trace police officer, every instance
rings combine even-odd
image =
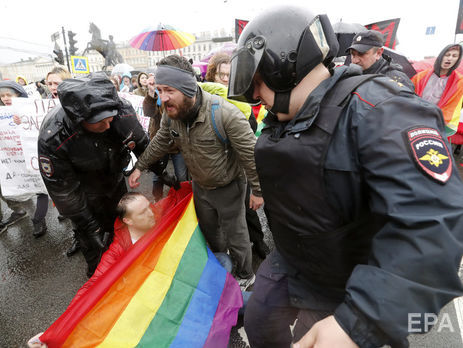
[[[122,170],[129,164],[131,150],[138,156],[142,153],[149,142],[148,138],[137,119],[134,109],[129,103],[120,99],[111,81],[103,75],[96,75],[89,78],[66,80],[59,85],[58,94],[61,104],[55,108],[46,116],[40,130],[38,145],[38,149],[41,174],[48,191],[61,215],[71,219],[76,229],[81,248],[88,265],[88,276],[92,275],[99,261],[104,244],[104,237],[112,239],[116,205],[121,197],[127,190]]]
[[[412,91],[414,91],[414,85],[405,73],[400,65],[393,62],[391,58],[384,51],[383,47],[384,43],[383,34],[374,30],[367,30],[359,33],[354,36],[351,46],[346,50],[350,54],[352,63],[359,65],[362,69],[364,74],[382,74],[387,76],[396,81],[405,85]]]
[[[261,101],[269,111],[264,129],[255,148],[256,165],[261,184],[266,210],[276,249],[259,267],[252,297],[247,306],[244,321],[246,332],[252,347],[288,347],[291,341],[297,342],[293,347],[377,347],[387,344],[397,347],[408,347],[408,313],[438,313],[445,304],[463,293],[462,285],[457,273],[462,254],[463,212],[463,186],[445,139],[442,114],[436,107],[414,95],[410,90],[387,77],[363,75],[356,65],[331,70],[330,62],[336,53],[338,44],[326,15],[316,16],[304,9],[285,7],[266,11],[248,23],[241,35],[232,62],[228,97],[254,102]],[[421,321],[413,329],[426,330]],[[299,318],[293,331],[289,328]]]

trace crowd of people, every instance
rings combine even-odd
[[[433,68],[409,78],[384,50],[383,34],[371,29],[357,33],[347,51],[352,65],[333,67],[339,46],[328,18],[300,8],[284,7],[265,11],[247,24],[232,56],[222,52],[211,57],[203,83],[199,81],[190,61],[176,54],[161,59],[154,72],[140,72],[109,76],[99,73],[75,80],[61,67],[54,68],[37,89],[46,98],[59,98],[60,102],[44,119],[38,139],[39,168],[49,195],[38,194],[32,234],[38,238],[47,232],[45,221],[50,196],[62,219],[72,220],[75,240],[68,254],[81,250],[87,263],[89,281],[79,290],[73,302],[147,233],[154,230],[160,215],[156,208],[170,203],[165,197],[165,185],[180,189],[180,182],[191,181],[198,224],[210,249],[240,285],[244,301],[244,327],[252,347],[351,347],[408,346],[408,313],[438,313],[445,304],[463,293],[458,271],[463,251],[463,186],[453,154],[463,135],[463,126],[459,127],[463,96],[463,76],[456,71],[463,53],[461,44],[448,44],[437,57]],[[15,81],[0,81],[0,105],[11,105],[11,98],[25,97],[26,78],[19,75]],[[130,93],[143,97],[143,113],[151,120],[145,133],[131,104],[117,93]],[[27,215],[21,204],[1,197],[14,213],[0,224],[0,233]],[[153,204],[140,193],[128,192],[125,175],[131,190],[138,188],[143,173],[151,171]],[[263,206],[276,247],[271,252],[266,244],[257,210]],[[267,113],[261,134],[256,137],[260,112]],[[32,348],[46,345],[36,335],[29,343]],[[131,152],[138,158],[135,167],[127,173]],[[256,256],[261,263],[256,273],[252,261]],[[171,160],[173,172],[166,166]]]

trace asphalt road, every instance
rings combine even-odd
[[[81,254],[69,258],[64,254],[71,241],[71,226],[69,221],[58,222],[56,209],[52,207],[50,202],[49,212],[47,216],[48,234],[38,239],[34,239],[32,235],[32,224],[30,219],[25,219],[10,227],[7,231],[0,235],[0,348],[25,347],[28,339],[37,333],[45,330],[65,309],[76,292],[86,280],[86,264]],[[434,348],[438,347],[455,348],[463,346],[459,320],[456,312],[461,310],[463,315],[463,306],[455,307],[452,302],[442,310],[439,322],[447,315],[453,327],[453,332],[445,328],[439,332],[436,327],[427,335],[410,336],[411,348]],[[243,348],[247,346],[243,328],[238,327],[233,330],[230,347],[235,348]],[[151,197],[150,177],[144,176],[141,187],[137,190]],[[263,219],[266,241],[272,246],[270,233]],[[31,217],[35,206],[31,203],[25,206]],[[2,208],[6,218],[10,213],[3,202]],[[260,261],[255,259],[255,268]],[[463,167],[461,172],[463,176]]]

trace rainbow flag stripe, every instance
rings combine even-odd
[[[41,337],[42,342],[46,342],[51,347],[160,347],[227,347],[231,327],[236,324],[237,313],[242,304],[242,298],[239,286],[232,276],[223,268],[208,248],[197,223],[191,191],[191,186],[186,185],[179,192],[171,191],[170,195],[178,195],[182,196],[178,203],[165,214],[155,231],[135,244],[120,261],[94,283],[88,292],[69,307],[63,314]]]

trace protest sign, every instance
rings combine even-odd
[[[130,102],[135,110],[138,119],[143,128],[146,132],[148,132],[149,122],[149,117],[144,116],[143,107],[143,103],[144,97],[123,92],[119,92],[119,97],[124,99]]]
[[[39,99],[41,99],[41,96],[36,87],[35,83],[34,83],[24,86],[23,87],[26,92],[28,96],[28,98]]]
[[[38,192],[42,179],[32,174],[26,169],[22,146],[19,133],[17,131],[17,125],[13,122],[14,108],[11,106],[4,106],[0,108],[0,183],[3,196],[9,199],[20,201],[24,201],[32,197],[34,192]]]
[[[14,98],[12,107],[0,107],[0,183],[2,190],[2,194],[6,197],[16,200],[24,200],[32,196],[37,193],[47,193],[38,169],[37,150],[37,141],[39,129],[44,117],[55,105],[59,104],[59,100],[53,99],[43,99]],[[16,125],[13,121],[13,115],[19,116],[21,120],[21,125]]]

